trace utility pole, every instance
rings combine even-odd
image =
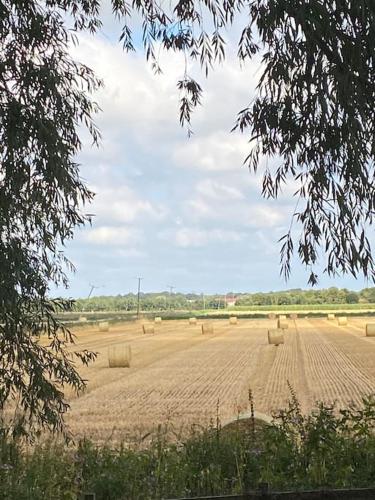
[[[138,285],[137,302],[137,319],[139,319],[140,313],[140,299],[141,283],[142,277],[138,277],[136,278],[138,281]]]
[[[173,291],[173,289],[177,288],[176,287],[171,285],[167,285],[167,288],[169,288],[170,304],[170,310],[172,307],[172,303],[171,298]]]
[[[92,284],[89,284],[91,288],[87,298],[88,299],[90,298],[94,290],[95,289],[102,288],[104,285],[97,286]]]
[[[104,287],[104,285],[97,286],[92,284],[89,284],[91,288],[87,298],[87,300],[89,300],[94,290],[97,289]],[[89,301],[88,304],[88,309],[90,309],[89,306]]]

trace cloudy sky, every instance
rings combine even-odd
[[[125,54],[117,42],[118,32],[114,23],[107,22],[99,36],[80,35],[80,46],[74,49],[74,57],[88,65],[104,80],[105,86],[95,97],[102,110],[96,120],[103,137],[100,149],[92,148],[87,140],[80,158],[82,176],[96,193],[95,201],[86,210],[95,215],[92,227],[77,231],[75,239],[65,249],[77,270],[71,278],[71,288],[63,294],[78,297],[87,296],[91,283],[102,287],[95,294],[118,294],[136,290],[136,276],[143,276],[142,288],[146,291],[166,290],[168,284],[183,292],[264,291],[307,286],[307,272],[296,262],[291,279],[286,284],[279,274],[279,239],[287,230],[294,207],[293,186],[284,189],[283,197],[278,201],[263,200],[260,195],[260,178],[249,172],[242,162],[249,150],[246,136],[230,132],[237,112],[250,102],[260,70],[257,60],[243,69],[233,56],[206,79],[199,77],[204,89],[203,105],[193,116],[194,135],[189,140],[178,122],[178,95],[176,83],[183,73],[184,65],[180,57],[172,54],[161,55],[162,75],[156,77],[145,61],[142,51],[131,55]],[[366,284],[352,279],[331,280],[323,276],[319,286],[346,286],[357,290]]]

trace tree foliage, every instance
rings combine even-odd
[[[6,1],[0,3],[0,36],[1,42],[0,87],[0,301],[0,407],[3,411],[3,425],[9,424],[13,432],[31,431],[36,424],[59,430],[63,428],[63,415],[67,408],[63,392],[64,385],[70,385],[77,391],[84,389],[84,382],[76,370],[74,360],[77,356],[86,364],[94,355],[87,352],[71,353],[65,348],[73,339],[69,331],[54,318],[54,312],[70,308],[70,301],[48,300],[48,291],[51,284],[66,284],[65,267],[68,262],[61,251],[61,246],[72,237],[74,228],[84,223],[88,219],[81,211],[81,206],[93,196],[80,179],[78,165],[73,160],[81,145],[77,129],[82,122],[89,130],[95,143],[98,139],[98,133],[92,120],[96,107],[88,95],[100,84],[90,69],[72,60],[68,52],[69,37],[60,13],[40,2]],[[49,339],[48,345],[39,341],[42,334]]]
[[[375,288],[366,288],[358,292],[342,288],[331,287],[326,289],[311,288],[307,290],[297,289],[278,291],[247,293],[238,293],[207,295],[203,297],[199,294],[190,294],[162,292],[141,293],[140,298],[141,310],[145,312],[154,311],[162,312],[175,311],[201,311],[204,305],[207,310],[228,308],[226,312],[235,311],[237,307],[254,306],[269,306],[308,305],[363,304],[365,309],[367,304],[375,303]],[[137,312],[137,296],[131,293],[113,296],[94,296],[87,299],[76,299],[73,312],[67,316],[73,320],[77,318],[77,313],[92,312],[107,312],[122,311]],[[233,308],[229,300],[235,296],[235,307]]]
[[[281,241],[282,272],[289,277],[294,251],[309,270],[311,285],[317,282],[316,266],[320,258],[325,260],[325,271],[331,275],[342,272],[374,279],[375,271],[367,231],[374,219],[374,110],[375,4],[369,0],[178,0],[165,4],[152,0],[111,0],[114,15],[122,21],[120,40],[126,52],[135,49],[131,24],[139,22],[146,56],[156,72],[160,71],[159,50],[183,52],[186,62],[183,76],[177,84],[180,94],[180,122],[191,133],[191,114],[201,102],[202,87],[188,72],[188,61],[198,62],[205,75],[226,57],[227,32],[236,23],[242,23],[243,28],[237,42],[239,60],[243,63],[257,55],[262,59],[262,70],[255,98],[238,115],[234,128],[249,135],[250,147],[246,163],[251,170],[263,169],[263,193],[265,197],[277,198],[285,183],[293,183],[298,202],[290,229]],[[81,209],[93,196],[80,178],[75,157],[81,146],[77,128],[83,124],[97,144],[99,137],[92,118],[98,108],[89,96],[100,84],[90,69],[72,60],[68,48],[78,30],[94,32],[101,28],[99,0],[3,0],[0,4],[0,84],[1,88],[0,125],[0,408],[13,399],[15,409],[22,409],[21,429],[34,421],[59,430],[63,425],[62,414],[67,408],[61,388],[68,383],[78,391],[85,387],[66,348],[72,337],[54,318],[55,310],[69,308],[69,302],[47,300],[50,284],[67,283],[64,271],[69,264],[61,250],[76,228],[88,221]],[[43,332],[52,338],[47,348],[37,340]],[[88,363],[93,354],[81,353],[81,358]]]

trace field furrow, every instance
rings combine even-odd
[[[364,324],[370,320],[349,318],[348,327],[338,327],[336,322],[319,319],[289,321],[289,328],[285,333],[285,343],[277,347],[267,344],[267,329],[275,327],[275,320],[240,320],[238,325],[230,326],[226,320],[213,320],[214,334],[202,335],[200,324],[192,326],[185,321],[167,321],[157,325],[155,335],[142,335],[140,324],[130,323],[113,327],[109,332],[100,333],[89,329],[78,332],[78,347],[96,350],[101,354],[94,364],[81,370],[82,375],[89,380],[89,390],[83,395],[72,400],[69,422],[74,433],[88,436],[101,441],[108,438],[127,439],[146,435],[158,426],[166,423],[177,432],[181,429],[189,429],[191,425],[204,425],[216,417],[217,406],[223,421],[248,408],[248,389],[252,390],[256,410],[268,414],[284,407],[290,396],[288,381],[296,393],[304,412],[310,411],[317,399],[330,403],[337,401],[339,406],[347,405],[350,401],[359,402],[363,394],[375,393],[375,339],[364,339]],[[123,342],[132,346],[132,360],[130,368],[108,369],[107,351],[109,345]]]

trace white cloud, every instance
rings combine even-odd
[[[157,137],[167,137],[173,130],[181,137],[186,135],[179,129],[177,112],[178,94],[176,84],[184,69],[184,61],[182,55],[176,54],[170,54],[163,64],[165,70],[162,75],[154,75],[142,52],[127,54],[123,51],[120,44],[113,44],[104,40],[95,39],[85,34],[79,34],[80,45],[72,49],[73,55],[95,69],[95,73],[104,80],[104,88],[97,93],[97,98],[103,111],[100,115],[98,121],[99,125],[111,132],[111,137],[121,138],[122,134],[126,131],[126,138],[146,145],[150,136],[154,142]]]
[[[192,198],[185,200],[184,210],[185,214],[185,219],[199,223],[203,221],[210,223],[220,221],[223,228],[235,225],[249,232],[254,228],[271,228],[286,224],[289,222],[292,212],[292,206],[285,204],[279,204],[271,200],[260,201],[258,196],[248,200],[246,196],[240,197],[241,190],[237,193],[236,188],[229,189],[228,193],[219,190],[215,191],[210,188],[202,190],[199,183]]]
[[[93,191],[97,193],[89,210],[97,216],[93,219],[100,221],[104,220],[112,222],[130,223],[141,217],[144,219],[158,220],[162,219],[167,214],[167,208],[162,204],[153,203],[149,200],[143,199],[136,193],[126,185],[117,186],[112,186],[106,187],[94,186]]]
[[[183,248],[192,247],[200,247],[205,246],[211,243],[238,242],[244,237],[242,233],[230,230],[214,229],[206,230],[195,228],[183,228],[176,231],[174,237],[176,245]]]
[[[290,208],[286,206],[282,207],[280,206],[276,207],[278,208],[257,204],[248,208],[246,216],[244,220],[245,224],[253,227],[260,228],[270,228],[278,226],[285,224],[288,220],[288,214],[290,214]]]
[[[230,171],[234,172],[242,167],[243,161],[248,151],[247,139],[243,136],[232,134],[226,131],[218,131],[207,135],[194,137],[188,141],[178,144],[175,149],[172,157],[177,166],[186,168],[199,169],[208,172],[217,172]]]
[[[212,199],[221,201],[230,200],[235,200],[244,199],[244,195],[242,191],[236,187],[226,183],[213,180],[209,178],[206,178],[198,183],[196,187],[196,191],[201,195]]]
[[[116,246],[129,246],[131,247],[139,243],[142,237],[141,231],[137,229],[126,227],[119,227],[101,226],[101,227],[90,229],[83,233],[82,238],[89,243],[97,245]]]

